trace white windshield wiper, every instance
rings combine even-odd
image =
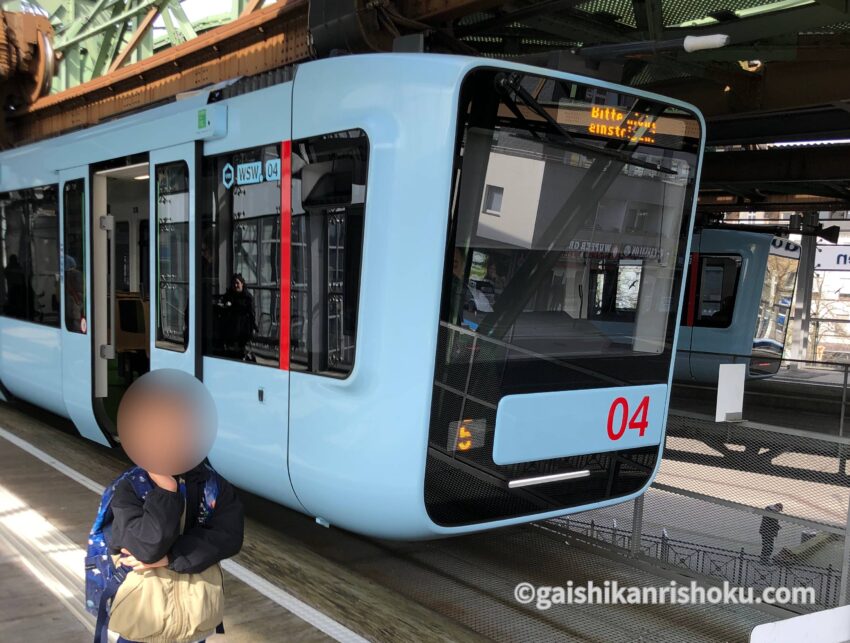
[[[663,173],[676,175],[676,171],[662,165],[634,158],[632,153],[593,146],[578,140],[549,114],[547,110],[521,86],[521,75],[515,72],[510,74],[502,73],[497,74],[495,78],[496,89],[502,94],[508,107],[515,116],[522,121],[526,128],[535,138],[539,138],[523,115],[511,94],[518,96],[527,106],[544,119],[554,132],[566,141],[565,146],[588,155],[593,155],[618,161],[628,165],[640,167]]]

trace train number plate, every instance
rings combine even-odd
[[[498,406],[493,447],[493,461],[499,465],[505,465],[659,445],[664,431],[667,388],[664,384],[642,386],[635,386],[513,395],[502,398]]]

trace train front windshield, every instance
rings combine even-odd
[[[467,77],[461,91],[455,190],[446,260],[426,484],[426,504],[432,519],[441,524],[462,524],[572,506],[622,495],[642,486],[654,465],[658,447],[502,466],[493,463],[492,445],[496,408],[505,395],[663,383],[668,381],[683,269],[683,258],[693,201],[701,133],[697,116],[669,105],[599,87],[533,75],[481,69]],[[583,482],[539,488],[531,499],[505,488],[504,480],[533,473],[555,473],[577,467],[589,468],[593,475]],[[455,440],[459,426],[471,436],[460,452]]]

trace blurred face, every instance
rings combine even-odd
[[[243,284],[240,279],[235,279],[233,282],[233,286],[234,290],[238,292],[242,292],[243,288]]]
[[[215,417],[212,399],[201,383],[186,373],[166,370],[148,373],[133,384],[122,399],[118,414],[118,432],[124,450],[134,463],[151,473],[176,476],[199,465],[208,454],[215,437]]]

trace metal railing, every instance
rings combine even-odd
[[[673,381],[663,456],[655,482],[644,495],[629,503],[591,510],[552,523],[593,543],[616,548],[668,575],[699,575],[748,587],[814,587],[816,594],[816,605],[789,607],[802,612],[850,604],[850,436],[850,416],[847,412],[850,364],[781,359],[775,375],[745,379],[742,420],[716,422],[717,382]],[[751,356],[700,352],[699,358],[713,358],[717,364],[746,362]],[[767,541],[762,531],[766,516],[778,520],[779,532]],[[781,502],[781,513],[767,509]]]
[[[679,363],[674,380],[674,393],[671,400],[671,411],[698,412],[713,415],[713,409],[708,403],[716,400],[717,370],[720,364],[749,364],[760,361],[768,361],[777,370],[773,373],[751,373],[749,368],[744,390],[744,419],[755,422],[841,436],[849,435],[847,404],[850,400],[848,385],[850,381],[850,362],[793,359],[766,355],[747,355],[706,351],[688,351],[677,356]],[[804,413],[806,422],[800,423],[796,417],[779,414],[781,409]],[[690,358],[691,378],[683,377],[682,359]],[[765,403],[772,399],[778,406]]]
[[[743,547],[737,550],[713,546],[671,538],[662,531],[661,535],[640,533],[639,552],[645,557],[692,571],[699,574],[729,581],[732,585],[760,589],[768,587],[814,587],[817,604],[813,607],[822,608],[834,607],[839,604],[841,585],[841,570],[829,564],[825,567],[785,562],[763,561],[759,555],[748,552]],[[634,551],[633,531],[596,524],[593,520],[587,521],[565,518],[553,521],[569,531],[590,539],[608,543],[622,550]]]

